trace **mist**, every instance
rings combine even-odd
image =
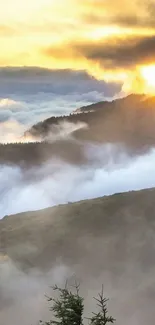
[[[23,272],[15,266],[15,264],[9,259],[7,258],[0,262],[0,324],[7,325],[20,325],[22,320],[22,325],[27,325],[29,324],[38,325],[40,319],[48,320],[48,317],[50,317],[50,313],[48,311],[48,307],[45,296],[51,292],[50,287],[56,283],[62,287],[68,277],[72,276],[71,270],[65,265],[58,263],[52,269],[45,273],[42,272],[36,269],[32,270],[27,273]]]
[[[25,211],[36,210],[60,204],[109,195],[120,192],[124,192],[146,188],[155,187],[155,181],[154,167],[155,159],[155,149],[150,150],[147,154],[141,156],[133,157],[128,155],[121,146],[116,146],[109,144],[103,145],[87,144],[83,148],[86,159],[86,163],[78,165],[73,165],[55,157],[42,166],[38,167],[34,166],[28,170],[24,170],[18,166],[0,165],[0,216],[2,219],[4,215],[13,214]]]

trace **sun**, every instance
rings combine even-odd
[[[147,92],[151,93],[155,93],[155,65],[150,65],[148,66],[143,66],[141,69],[141,74],[143,79],[145,83],[146,89]]]

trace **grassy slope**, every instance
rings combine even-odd
[[[3,254],[8,255],[14,262],[19,262],[22,268],[35,266],[48,268],[60,258],[65,263],[72,265],[78,263],[85,263],[87,268],[93,257],[95,270],[99,264],[101,268],[106,267],[111,271],[116,267],[115,262],[119,262],[118,268],[120,269],[124,263],[129,261],[133,262],[138,259],[145,269],[150,267],[153,262],[155,267],[154,254],[155,238],[154,234],[155,228],[155,207],[154,203],[155,193],[155,189],[150,189],[136,192],[132,192],[94,199],[66,205],[62,205],[40,211],[23,213],[6,217],[0,221],[0,249]]]

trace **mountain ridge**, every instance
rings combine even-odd
[[[131,155],[143,154],[155,146],[155,97],[143,95],[132,95],[109,102],[100,102],[96,104],[92,104],[94,108],[98,105],[97,111],[84,112],[77,114],[71,114],[68,116],[52,117],[33,126],[24,136],[26,141],[26,137],[32,136],[35,142],[22,144],[23,143],[0,145],[0,159],[1,163],[9,163],[24,165],[34,165],[43,163],[53,157],[57,157],[76,164],[85,160],[85,156],[83,149],[86,145],[90,143],[99,145],[110,144],[117,146],[121,146]],[[72,151],[75,153],[73,158]]]
[[[111,107],[112,104],[119,103],[129,100],[134,101],[135,99],[137,103],[138,99],[140,101],[146,98],[148,98],[145,94],[130,94],[130,95],[120,98],[115,99],[110,101],[102,101],[90,104],[90,105],[83,106],[77,109],[68,115],[60,116],[53,116],[46,119],[42,122],[41,121],[34,125],[28,130],[24,133],[24,136],[32,135],[37,136],[37,129],[46,133],[46,125],[48,130],[48,125],[52,124],[56,124],[64,120],[74,121],[78,120],[86,122],[87,120],[85,113],[89,113],[89,115],[92,115],[92,113],[96,113],[96,110],[104,109],[106,107]],[[78,114],[76,117],[76,113],[80,113],[81,115]],[[149,97],[149,98],[152,98],[152,96]],[[45,131],[44,129],[45,126]]]
[[[69,116],[53,117],[50,118],[33,126],[28,132],[27,134],[35,137],[40,136],[43,140],[48,139],[49,134],[54,134],[55,130],[52,129],[56,125],[62,127],[64,122],[75,124],[78,123],[84,123],[88,127],[75,130],[72,134],[77,140],[84,141],[89,141],[101,143],[108,143],[121,144],[131,148],[135,147],[139,149],[154,146],[155,142],[155,97],[149,97],[145,95],[129,95],[129,96],[109,102],[104,102],[93,104],[93,107],[99,107],[95,110],[78,114],[70,114]]]

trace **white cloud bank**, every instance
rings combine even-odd
[[[0,68],[0,130],[3,124],[11,120],[15,121],[27,129],[34,124],[47,118],[52,116],[67,115],[74,111],[81,106],[90,104],[93,102],[97,102],[107,98],[113,98],[121,89],[120,85],[97,80],[83,71],[76,72],[71,70],[52,70],[37,68],[22,68],[18,67],[16,68]],[[0,142],[2,141],[1,134],[0,136]]]
[[[137,190],[145,188],[149,188],[155,186],[155,175],[154,171],[155,159],[155,149],[151,150],[148,154],[134,158],[130,158],[122,151],[116,160],[115,154],[117,150],[114,146],[106,145],[108,146],[87,147],[87,158],[90,153],[89,163],[78,166],[69,165],[63,161],[53,159],[47,164],[39,168],[30,170],[31,177],[25,177],[29,174],[24,173],[19,167],[4,166],[0,166],[0,216],[2,219],[4,215],[17,213],[22,211],[35,210],[71,201],[75,201],[108,195],[119,192],[123,192],[131,190]]]

